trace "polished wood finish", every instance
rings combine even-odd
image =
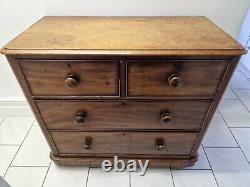
[[[211,119],[242,54],[246,53],[244,48],[205,17],[45,17],[39,21],[4,47],[1,52],[5,54],[16,77],[29,103],[51,149],[51,157],[57,164],[70,165],[81,165],[100,166],[101,160],[110,159],[115,155],[124,160],[135,159],[150,160],[150,166],[179,168],[193,165],[198,157],[197,152]]]
[[[82,130],[86,131],[109,130],[116,130],[120,131],[121,129],[126,130],[200,130],[205,115],[210,105],[210,101],[156,101],[152,102],[144,101],[80,101],[50,101],[38,100],[36,104],[45,123],[47,128],[53,130]],[[74,123],[75,117],[79,113],[86,113],[86,119],[81,124],[77,125]],[[167,122],[162,113],[167,111],[171,114],[172,120]]]
[[[75,52],[82,54],[124,54],[128,55],[133,54],[137,55],[140,54],[167,55],[171,54],[180,55],[187,55],[189,52],[191,56],[196,54],[203,55],[231,55],[242,54],[246,51],[238,43],[209,20],[204,17],[44,17],[18,37],[5,46],[4,53],[9,54],[14,54],[18,53],[27,54],[33,53],[37,54],[45,52],[48,54],[62,54],[60,51],[63,50],[63,54],[77,54]]]
[[[235,57],[234,59],[233,57],[227,67],[222,80],[219,87],[217,92],[213,100],[207,113],[204,121],[202,125],[202,128],[198,137],[194,145],[191,155],[195,156],[197,154],[199,146],[200,145],[205,134],[209,126],[210,121],[211,121],[213,116],[216,111],[217,106],[218,106],[221,99],[225,91],[230,80],[233,75],[233,73],[237,66],[239,61],[240,57]]]
[[[128,96],[134,96],[132,97],[141,96],[207,96],[212,96],[216,93],[217,89],[226,67],[228,63],[227,61],[209,60],[182,60],[178,61],[170,60],[165,61],[149,60],[136,60],[127,62],[128,80]]]
[[[68,75],[68,76],[65,80],[65,86],[68,88],[72,88],[70,89],[77,88],[78,85],[80,81],[80,77],[76,75]]]
[[[197,133],[181,133],[171,132],[167,133],[157,132],[144,133],[128,132],[51,132],[52,136],[57,146],[59,153],[66,154],[82,154],[86,153],[97,154],[110,154],[114,156],[121,154],[130,154],[169,155],[186,155],[190,154],[193,146],[193,144],[197,137]],[[86,150],[86,146],[88,147]]]
[[[60,157],[56,156],[51,153],[50,156],[53,161],[57,164],[59,165],[74,166],[80,166],[85,165],[83,166],[101,167],[102,161],[105,160],[109,160],[113,163],[113,157],[104,156],[100,157],[93,157],[85,156],[79,157],[61,156]],[[182,158],[171,158],[163,158],[165,157],[158,158],[150,157],[149,167],[153,167],[162,168],[169,167],[179,169],[186,167],[189,167],[194,165],[198,158],[198,155],[194,157]],[[136,155],[125,155],[123,156],[119,156],[119,160],[120,159],[124,160],[127,164],[127,161],[132,159],[135,160],[140,160],[144,163],[149,158],[144,158],[140,156]]]
[[[93,61],[83,60],[19,60],[20,66],[30,88],[33,95],[45,96],[48,95],[57,95],[61,96],[66,95],[73,95],[96,96],[119,96],[119,61],[103,60],[97,60]]]

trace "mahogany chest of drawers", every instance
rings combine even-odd
[[[88,165],[97,166],[105,159],[112,159],[114,155],[124,160],[131,159],[150,159],[150,166],[162,166],[183,167],[193,165],[197,159],[197,151],[211,119],[241,55],[245,53],[244,48],[205,17],[44,17],[4,47],[1,51],[7,58],[17,78],[43,132],[51,149],[51,158],[57,163],[67,165]]]

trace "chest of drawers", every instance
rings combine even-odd
[[[44,17],[4,47],[1,51],[7,58],[17,78],[51,149],[51,157],[57,164],[72,165],[86,165],[97,166],[105,159],[112,159],[114,155],[124,160],[131,159],[150,159],[150,166],[162,166],[183,167],[193,165],[197,159],[197,151],[212,117],[241,55],[245,53],[244,48],[205,17]]]

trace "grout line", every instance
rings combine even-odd
[[[213,170],[209,159],[206,152],[205,147],[204,149],[203,145],[201,145],[206,157],[212,172],[214,178],[218,187],[219,187],[219,185],[216,177]]]
[[[237,92],[235,92],[235,89],[232,89],[232,90],[238,99],[237,100],[241,101],[239,102],[243,105],[243,109],[244,107],[250,114],[250,110],[248,108],[240,98],[237,94]],[[228,128],[240,128],[238,127],[229,127],[229,126],[225,119],[224,118],[224,117],[221,113],[219,109],[218,111],[221,115]],[[239,127],[242,128],[250,128],[250,127]]]
[[[17,147],[21,145],[18,144],[0,144],[0,148],[2,146],[10,146]]]
[[[246,109],[250,114],[250,110],[248,108],[237,94],[237,91],[236,93],[234,89],[232,90],[238,98],[241,103]]]
[[[132,182],[131,177],[131,172],[129,172],[129,186],[131,187],[132,185],[132,183],[131,180]]]
[[[237,88],[235,89],[231,87],[230,82],[229,84],[230,88],[232,88],[234,90],[250,90],[250,88]],[[248,81],[249,81],[249,77],[248,79],[244,73],[243,74],[241,70],[240,69],[238,73],[242,74],[243,77]]]
[[[224,99],[223,97],[223,100],[230,100],[228,101],[233,100],[231,101],[240,100],[238,99]]]
[[[249,165],[250,165],[250,163],[248,159],[242,149],[237,140],[232,132],[230,128],[229,129],[233,137],[239,146],[240,149],[245,158]]]
[[[239,69],[240,74],[244,75],[242,76],[245,77],[247,80],[247,76],[243,73],[241,69],[239,67],[238,71]]]
[[[170,169],[171,178],[172,178],[173,187],[175,187],[174,176],[173,178],[172,168],[170,166],[169,170]]]
[[[0,126],[1,126],[7,117],[5,115],[2,120],[0,122]]]
[[[26,168],[24,167],[30,168],[34,167],[34,168],[39,167],[49,167],[47,166],[40,166],[36,165],[36,167],[35,165],[27,166],[28,165],[22,166],[17,166],[13,165],[15,166],[11,165],[10,167],[15,168],[22,167]]]
[[[240,127],[233,126],[235,127],[227,127],[231,129],[238,128],[244,128],[249,129],[250,127],[246,127],[238,126]]]
[[[88,172],[86,181],[86,185],[85,186],[87,187],[88,186],[88,182],[90,171],[91,167],[90,169],[90,165],[88,168]]]
[[[238,65],[239,69],[238,67],[239,72],[241,72],[244,76],[244,77],[248,79],[247,75],[240,69],[245,68],[247,67],[245,67],[241,64]],[[249,71],[247,68],[246,71]]]
[[[42,185],[42,187],[43,187],[46,179],[49,171],[50,169],[50,167],[52,163],[52,161],[51,161],[47,169],[47,171],[44,178]]]
[[[204,147],[204,149],[228,149],[226,148],[233,149],[240,149],[240,147]]]
[[[229,88],[230,88],[232,92],[233,92],[236,97],[236,99],[224,99],[223,96],[221,100],[239,100],[238,96],[237,95],[234,91],[234,90],[229,83],[226,89]]]
[[[240,149],[242,153],[249,165],[250,165],[250,163],[242,149],[240,145],[234,135],[231,130],[228,126],[228,125],[225,120],[222,114],[220,113],[222,118],[226,124],[231,134],[239,147],[239,149]]]
[[[238,147],[216,147],[210,146],[206,147],[208,146],[202,146],[205,148],[240,148]]]
[[[32,126],[34,122],[35,121],[33,121],[25,136],[20,145],[14,156],[9,165],[6,171],[3,176],[4,178],[5,176],[6,175],[8,171],[11,166],[11,165],[13,162],[18,153],[26,138],[31,130]]]
[[[233,88],[231,89],[236,90],[250,90],[250,88],[235,88],[237,89]],[[250,79],[249,77],[248,81]]]
[[[198,169],[194,168],[189,169],[183,168],[179,168],[181,169],[173,169],[176,170],[186,170],[184,171],[195,170],[202,171],[204,170],[207,171],[205,170],[209,171],[213,169],[209,168],[211,169],[206,169],[196,168]]]

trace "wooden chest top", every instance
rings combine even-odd
[[[235,40],[206,18],[204,17],[44,17],[16,38],[9,43],[2,49],[2,53],[9,54],[75,54],[98,54],[141,55],[189,55],[239,55],[245,53],[244,48],[238,44]]]

